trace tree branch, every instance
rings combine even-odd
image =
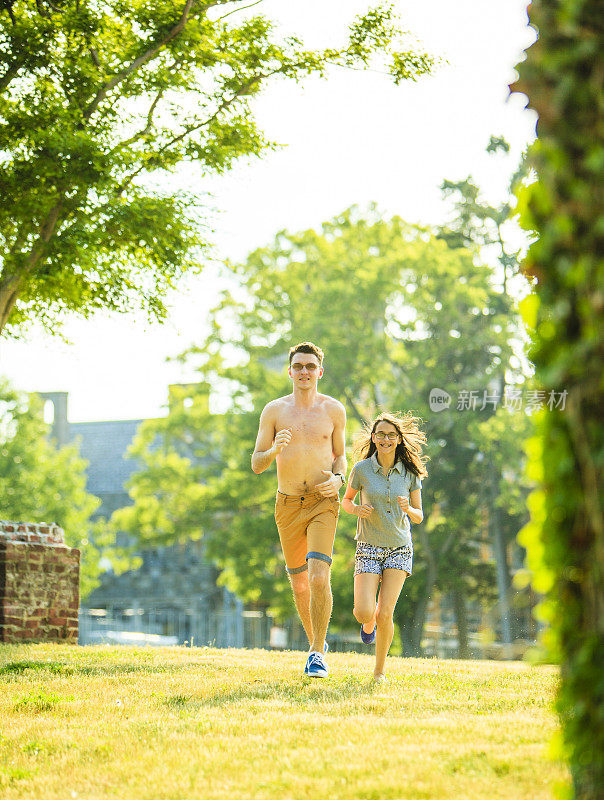
[[[270,76],[264,75],[260,75],[253,78],[241,87],[239,91],[227,100],[223,101],[218,109],[209,117],[201,123],[188,129],[178,136],[174,138],[160,149],[158,153],[164,152],[169,147],[181,140],[194,131],[199,129],[204,126],[209,124],[226,108],[234,102],[240,96],[246,94],[250,87],[257,81]],[[120,196],[132,182],[136,176],[146,169],[146,164],[136,170],[124,179],[120,185],[116,187],[113,193],[114,197]],[[110,208],[111,203],[105,203],[93,210],[87,213],[86,218],[88,223]],[[158,100],[162,90],[158,94],[149,110],[148,119]],[[68,232],[71,225],[65,230]],[[123,146],[128,142],[123,142]],[[140,136],[143,132],[136,135]]]
[[[163,87],[158,92],[151,105],[147,114],[147,123],[144,129],[138,132],[129,138],[118,144],[109,151],[109,156],[116,153],[143,137],[151,130],[153,123],[153,116],[157,106],[165,90]]]
[[[48,18],[49,16],[44,10],[42,5],[41,0],[35,0],[37,9],[39,14],[44,18]]]
[[[0,92],[3,92],[20,70],[24,65],[23,61],[19,61],[12,64],[2,76],[0,79]]]
[[[61,9],[53,5],[51,1],[50,3],[50,0],[46,0],[47,5],[51,8],[51,10],[57,13],[63,13]]]
[[[219,22],[231,15],[248,9],[253,7],[263,2],[265,0],[257,0],[249,5],[233,9],[226,14],[216,19],[215,22]]]
[[[259,75],[251,79],[245,84],[228,100],[224,100],[212,115],[203,121],[187,128],[178,135],[174,137],[157,151],[158,155],[164,152],[169,148],[181,141],[194,132],[209,124],[217,118],[220,113],[231,105],[241,96],[247,94],[249,90],[255,83],[264,78],[269,77],[268,75]],[[146,169],[147,165],[142,165],[125,179],[116,189],[114,194],[119,196],[131,183],[135,177]]]
[[[54,234],[64,202],[64,198],[62,195],[53,206],[40,226],[38,237],[32,245],[30,252],[25,261],[24,267],[18,272],[12,275],[6,275],[0,286],[1,287],[9,283],[20,274],[25,275],[32,271],[41,256],[43,248]],[[10,255],[16,255],[20,246],[24,242],[25,238],[20,231],[10,251]]]
[[[161,40],[157,42],[144,53],[133,61],[126,69],[100,88],[93,100],[84,111],[83,116],[85,122],[91,117],[107,94],[141,66],[150,60],[168,43],[179,35],[185,27],[188,20],[191,9],[200,0],[187,0],[181,16],[177,24]]]
[[[52,236],[56,228],[60,213],[63,207],[64,198],[61,196],[47,215],[40,228],[39,237],[33,246],[25,264],[24,273],[30,273],[39,260],[43,249]]]
[[[1,5],[8,13],[10,18],[13,25],[16,25],[16,20],[14,14],[12,10],[12,6],[16,0],[3,0]]]
[[[92,61],[94,65],[97,69],[100,67],[100,61],[98,55],[98,53],[96,49],[89,46],[89,51],[91,58]]]
[[[364,417],[358,409],[353,399],[347,390],[342,387],[341,383],[332,377],[331,379],[339,392],[344,398],[352,411],[355,418],[364,426],[369,425],[369,421]]]

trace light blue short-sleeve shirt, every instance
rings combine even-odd
[[[375,546],[386,547],[412,546],[410,523],[408,516],[401,511],[397,501],[397,496],[409,497],[411,492],[421,488],[421,481],[417,475],[408,471],[400,460],[396,462],[391,470],[385,475],[375,452],[371,457],[356,463],[350,475],[349,483],[361,496],[360,503],[372,505],[374,509],[367,519],[357,518],[357,531],[355,539]]]

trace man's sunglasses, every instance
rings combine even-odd
[[[291,365],[291,367],[295,372],[299,372],[306,368],[309,372],[313,372],[320,366],[313,362],[305,363],[300,363],[296,362]]]

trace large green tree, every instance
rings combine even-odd
[[[471,176],[455,181],[445,180],[441,187],[444,197],[453,203],[451,221],[438,228],[438,235],[452,247],[473,250],[481,260],[487,259],[493,268],[493,279],[499,291],[495,301],[507,334],[507,340],[517,352],[513,358],[517,364],[525,360],[526,336],[516,308],[518,297],[528,291],[528,285],[520,270],[523,247],[517,243],[524,240],[519,227],[514,197],[515,189],[528,174],[527,154],[523,154],[519,164],[511,175],[505,196],[498,202],[488,202]],[[484,507],[496,564],[500,637],[506,651],[510,654],[512,641],[523,633],[513,607],[518,598],[512,587],[511,568],[508,552],[517,548],[516,537],[525,513],[520,505],[514,514],[501,500],[509,497],[507,474],[513,474],[524,498],[527,493],[526,482],[520,478],[522,471],[520,464],[524,459],[519,450],[519,442],[527,437],[531,429],[531,418],[521,409],[512,415],[503,413],[499,408],[500,423],[482,424],[474,431],[484,457],[480,464],[483,492],[475,500]],[[463,587],[454,568],[452,592],[460,637],[460,651],[464,650],[465,608]],[[502,399],[507,390],[515,390],[513,375],[506,360],[501,360],[492,379]],[[510,159],[510,146],[503,137],[492,136],[486,149],[495,159]],[[502,453],[506,454],[507,461],[501,458]]]
[[[294,36],[281,41],[267,18],[245,14],[245,0],[105,0],[101,3],[90,0],[6,0],[0,7],[0,330],[18,331],[33,318],[53,330],[66,311],[88,315],[100,308],[126,312],[137,305],[156,318],[165,316],[164,295],[184,271],[199,269],[203,212],[199,199],[175,190],[170,177],[183,161],[196,167],[200,183],[209,174],[227,170],[238,157],[258,155],[271,146],[254,122],[250,101],[274,79],[298,81],[311,74],[325,75],[331,64],[364,69],[376,57],[396,82],[429,72],[434,60],[422,51],[404,46],[391,7],[378,7],[353,21],[345,46],[312,51]]]
[[[525,93],[539,116],[538,139],[530,157],[539,179],[520,194],[525,227],[537,234],[523,267],[534,283],[534,292],[523,305],[534,343],[531,352],[542,391],[568,391],[566,405],[541,414],[536,435],[529,446],[531,476],[540,486],[530,497],[531,522],[522,534],[536,590],[546,593],[547,601],[542,611],[549,623],[550,652],[561,662],[561,678],[558,705],[576,800],[597,800],[604,795],[604,528],[601,504],[601,476],[604,460],[602,350],[604,261],[604,92],[602,4],[596,0],[535,0],[530,7],[530,21],[540,35],[518,68],[520,79],[513,88]]]
[[[64,529],[67,544],[81,550],[81,594],[84,598],[98,583],[98,576],[101,570],[101,560],[113,543],[113,537],[102,523],[90,523],[90,517],[100,504],[100,500],[86,491],[86,463],[79,455],[75,444],[56,449],[48,437],[49,428],[42,419],[42,404],[38,396],[27,397],[9,387],[6,383],[0,382],[0,515],[2,519],[37,523],[54,522]]]
[[[492,378],[511,353],[490,269],[475,260],[474,253],[455,247],[396,218],[384,220],[375,209],[364,216],[351,209],[317,231],[278,235],[273,245],[253,252],[243,264],[228,265],[241,290],[227,294],[212,315],[212,332],[204,347],[191,350],[184,358],[199,361],[200,387],[187,387],[167,418],[146,425],[134,451],[147,467],[132,479],[133,506],[117,513],[116,524],[138,536],[141,544],[160,544],[194,535],[204,536],[209,553],[223,569],[222,579],[245,600],[263,602],[282,614],[291,613],[290,597],[272,517],[275,482],[270,470],[258,477],[251,474],[250,461],[261,409],[267,401],[292,391],[285,369],[290,342],[310,339],[322,345],[327,355],[321,390],[340,398],[348,407],[350,435],[381,408],[412,409],[424,417],[432,461],[424,488],[426,521],[416,529],[416,573],[406,588],[406,602],[399,604],[398,622],[406,652],[419,653],[428,603],[453,563],[464,575],[463,587],[467,598],[483,597],[493,583],[493,570],[480,565],[474,542],[481,529],[481,487],[485,477],[472,467],[480,453],[470,431],[476,414],[485,420],[493,410],[490,404],[479,410]],[[342,513],[334,558],[335,621],[350,624],[354,518]],[[474,391],[479,401],[476,410],[431,412],[429,391],[436,386],[456,397],[460,390]]]

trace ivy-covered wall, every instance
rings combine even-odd
[[[518,193],[524,226],[539,236],[531,247],[523,269],[534,283],[534,292],[523,304],[524,317],[534,337],[531,355],[543,390],[569,391],[565,408],[541,413],[536,437],[529,442],[530,470],[539,487],[530,497],[531,522],[521,534],[535,588],[547,596],[542,611],[549,621],[548,644],[561,663],[561,684],[557,702],[573,783],[572,792],[577,800],[601,800],[604,796],[604,534],[600,499],[601,473],[604,456],[602,428],[603,398],[604,218],[604,11],[601,0],[536,0],[529,7],[530,22],[538,31],[538,41],[527,50],[527,59],[518,66],[519,79],[511,89],[525,93],[539,117],[532,158],[539,180]]]

